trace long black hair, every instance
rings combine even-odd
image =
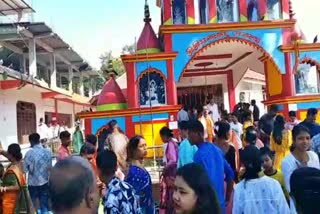
[[[281,115],[277,115],[275,119],[274,124],[272,136],[275,142],[279,145],[283,144],[282,143],[282,133],[285,128],[285,118]]]
[[[259,173],[261,170],[261,165],[260,152],[258,148],[256,146],[252,145],[247,145],[244,150],[241,152],[240,157],[241,162],[244,164],[245,168],[245,172],[242,177],[245,181],[252,179],[260,178],[259,177]]]
[[[20,161],[22,160],[22,156],[21,149],[19,144],[10,144],[8,148],[7,153],[11,155],[16,161]]]
[[[217,137],[219,138],[223,138],[227,140],[228,138],[228,134],[231,128],[229,123],[223,121],[219,121],[215,123],[215,127],[214,131]]]
[[[295,148],[295,143],[296,139],[298,136],[299,135],[303,132],[305,132],[309,134],[310,136],[310,130],[306,127],[303,125],[298,125],[294,126],[294,127],[292,131],[292,138],[293,142],[291,146],[290,147],[290,151],[293,152]]]
[[[138,147],[139,143],[141,139],[145,139],[142,136],[138,135],[137,135],[133,137],[129,140],[127,147],[127,161],[131,161],[134,158],[134,154]]]
[[[194,191],[198,198],[197,199],[196,206],[192,213],[193,214],[210,214],[214,213],[217,214],[221,214],[221,210],[218,198],[208,176],[205,170],[199,165],[195,163],[191,163],[183,166],[184,167],[179,168],[177,172],[177,176],[181,176],[188,185]]]

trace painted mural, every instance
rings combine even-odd
[[[173,5],[172,9],[173,17],[173,23],[176,24],[185,24],[186,22],[186,16],[185,1],[183,0],[173,0]]]
[[[231,0],[217,0],[217,8],[218,22],[220,23],[233,22],[238,21],[238,6],[237,2],[239,1]]]
[[[315,65],[305,64],[301,64],[298,66],[297,73],[295,76],[295,82],[296,94],[315,94],[319,93],[319,88],[318,84],[319,80],[318,73],[317,69]]]
[[[163,77],[158,73],[156,72],[148,72],[144,74],[143,75],[139,81],[140,99],[140,105],[143,107],[165,105],[166,103],[165,82]]]

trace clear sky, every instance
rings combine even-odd
[[[143,28],[144,4],[145,0],[29,0],[32,4],[36,12],[34,16],[35,21],[44,21],[68,43],[86,59],[93,67],[100,68],[100,63],[99,56],[108,50],[112,50],[115,56],[120,54],[122,46],[134,43],[136,37],[138,38]],[[304,31],[308,39],[312,41],[315,35],[319,34],[320,41],[320,19],[319,15],[320,7],[320,0],[292,0],[295,11],[301,27]],[[153,26],[157,33],[160,22],[160,9],[155,6],[155,0],[149,0]]]

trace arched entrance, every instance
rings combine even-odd
[[[201,106],[209,102],[212,98],[224,108],[229,111],[232,111],[234,107],[240,100],[240,93],[245,94],[244,101],[250,103],[250,99],[255,99],[263,111],[265,106],[261,103],[269,96],[280,95],[282,92],[282,76],[279,68],[269,53],[257,44],[248,40],[237,38],[228,37],[213,42],[203,47],[195,53],[185,66],[177,84],[178,103],[194,107],[194,105]],[[268,84],[268,79],[272,79],[273,83],[271,88]],[[265,95],[264,91],[268,92]]]

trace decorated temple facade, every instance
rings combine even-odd
[[[181,105],[204,105],[211,99],[220,104],[222,109],[232,111],[233,107],[240,101],[239,95],[245,93],[247,103],[251,99],[256,99],[262,108],[274,104],[278,104],[280,112],[286,116],[290,110],[297,110],[299,119],[304,119],[307,109],[320,106],[319,93],[320,43],[304,43],[304,36],[295,19],[290,0],[158,0],[157,4],[161,12],[161,23],[158,36],[152,28],[149,7],[146,0],[145,9],[144,28],[138,41],[136,54],[130,55],[123,55],[122,59],[126,69],[127,83],[127,108],[123,109],[86,113],[79,116],[86,119],[87,132],[97,133],[101,126],[115,116],[108,116],[115,112],[120,116],[121,126],[128,136],[138,134],[149,135],[152,129],[153,141],[158,138],[158,130],[163,126],[172,124]]]

